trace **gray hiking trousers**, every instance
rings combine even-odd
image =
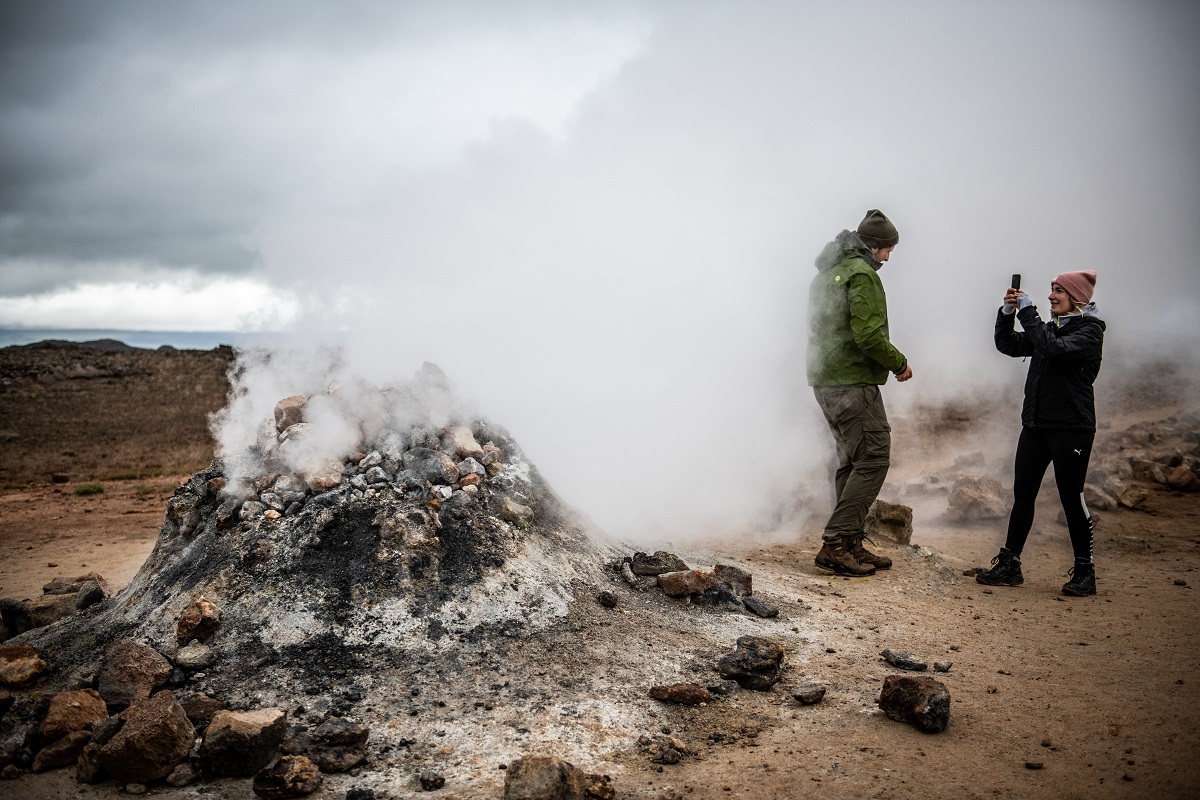
[[[835,439],[837,460],[835,476],[835,507],[823,531],[823,540],[831,542],[847,536],[856,536],[862,533],[868,511],[881,490],[890,465],[890,430],[879,386],[873,385],[861,386],[813,387],[814,394]]]

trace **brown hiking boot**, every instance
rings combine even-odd
[[[862,542],[868,538],[863,534],[850,539],[850,552],[858,562],[875,567],[876,569],[883,570],[889,569],[892,565],[892,560],[885,556],[875,554],[865,549]]]
[[[839,574],[854,576],[867,576],[875,573],[876,569],[873,565],[859,562],[854,556],[848,547],[845,538],[834,541],[825,541],[815,560],[816,565]]]

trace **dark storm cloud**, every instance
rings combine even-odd
[[[420,74],[420,53],[476,36],[520,38],[550,21],[586,20],[587,14],[571,5],[463,3],[458,4],[267,2],[243,3],[19,2],[0,6],[0,258],[27,263],[56,263],[18,279],[11,274],[0,284],[0,293],[52,288],[66,270],[79,278],[94,277],[95,265],[124,261],[234,273],[250,270],[255,252],[245,238],[262,219],[310,207],[343,207],[368,203],[378,175],[412,166],[426,156],[419,148],[449,123],[433,114],[425,132],[421,116],[429,112],[413,102],[406,121],[397,108],[385,122],[417,142],[398,137],[391,152],[361,141],[374,121],[367,96],[375,91],[380,105],[407,103],[424,91],[436,102],[441,74]],[[445,72],[487,70],[490,64],[459,62]],[[479,133],[446,131],[446,140]]]

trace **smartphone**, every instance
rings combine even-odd
[[[1013,274],[1011,277],[1010,287],[1019,291],[1021,283],[1021,274]]]

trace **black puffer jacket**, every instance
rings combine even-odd
[[[995,326],[995,345],[1001,353],[1014,357],[1032,357],[1025,385],[1021,422],[1024,427],[1060,429],[1096,430],[1096,419],[1093,384],[1100,370],[1105,323],[1092,312],[1061,318],[1061,325],[1043,322],[1034,307],[1028,306],[1015,314],[1007,315],[999,310]],[[1024,332],[1015,331],[1015,318],[1020,319]]]

